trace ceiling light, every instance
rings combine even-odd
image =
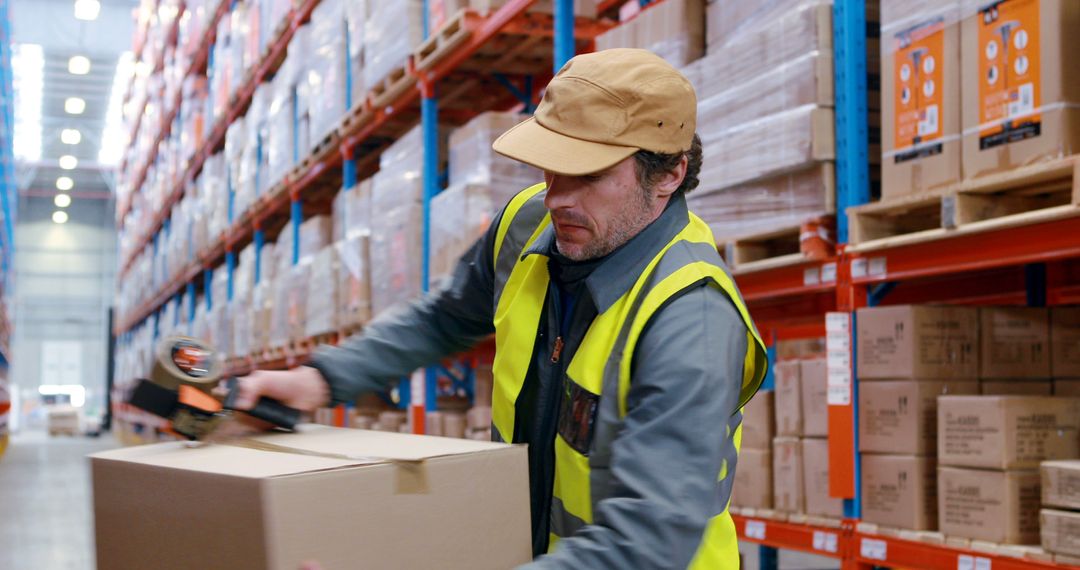
[[[72,189],[74,185],[72,178],[65,176],[60,176],[56,181],[56,189],[63,191],[67,191]]]
[[[55,211],[52,215],[52,219],[54,223],[59,224],[63,224],[67,222],[69,218],[68,214],[63,211]]]
[[[81,141],[81,132],[76,129],[63,129],[61,133],[61,140],[64,144],[75,145],[79,144]]]
[[[91,62],[87,57],[80,55],[70,57],[68,64],[68,72],[75,75],[84,75],[90,72]]]
[[[64,208],[68,207],[71,203],[71,199],[70,195],[66,194],[57,194],[54,199],[54,203],[58,208]]]
[[[76,97],[70,97],[65,100],[64,108],[66,112],[70,114],[82,114],[85,110],[86,104],[84,99]]]
[[[59,158],[59,165],[62,169],[67,170],[73,170],[78,166],[78,162],[77,158],[71,155],[64,155]]]
[[[76,19],[87,21],[92,21],[97,19],[100,11],[100,2],[97,0],[76,0],[74,4],[74,14]]]

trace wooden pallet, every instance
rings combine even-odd
[[[835,254],[835,220],[831,215],[809,220],[798,226],[793,226],[752,234],[729,240],[722,244],[722,251],[726,262],[733,271],[742,272],[756,271],[813,260],[823,260]]]
[[[849,208],[848,212],[851,242],[856,250],[876,249],[909,242],[943,238],[955,231],[976,231],[1025,224],[1067,216],[1080,215],[1080,155],[1024,167],[958,184],[931,192]]]
[[[332,130],[321,139],[301,161],[300,166],[300,172],[305,172],[310,168],[312,164],[321,162],[327,158],[331,153],[336,152],[339,148],[340,138],[336,130]]]
[[[374,113],[369,100],[365,98],[348,111],[345,114],[337,129],[339,137],[344,137],[357,132],[363,127],[370,123],[374,117]]]
[[[408,90],[414,87],[416,83],[415,79],[407,70],[410,65],[408,61],[399,66],[394,68],[382,79],[369,87],[368,94],[372,107],[377,109],[389,106]]]
[[[421,70],[427,70],[435,65],[460,46],[470,39],[472,32],[467,22],[468,14],[465,9],[461,9],[438,30],[422,43],[414,52],[413,56],[416,69]]]

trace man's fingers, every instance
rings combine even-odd
[[[235,407],[239,409],[244,410],[252,408],[264,390],[264,384],[258,376],[253,375],[248,377],[238,378],[236,387],[237,393],[235,403]]]

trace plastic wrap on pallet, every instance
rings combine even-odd
[[[666,0],[641,12],[637,17],[597,37],[596,42],[597,50],[622,47],[647,49],[662,57],[674,66],[681,67],[700,58],[705,53],[705,13],[704,0]]]
[[[419,201],[404,201],[398,206],[389,210],[380,210],[373,220],[373,229],[370,247],[372,314],[376,316],[394,306],[417,297],[421,294],[422,264],[422,246],[421,242],[422,208]],[[380,185],[380,175],[376,173],[375,192],[378,196]],[[418,193],[421,185],[418,179],[412,183]],[[404,188],[396,186],[405,193]]]
[[[362,233],[369,234],[371,229],[372,205],[372,181],[369,177],[354,186],[339,193],[335,198],[333,205],[333,238],[335,242],[339,241],[351,235]]]
[[[211,302],[214,307],[225,304],[228,300],[228,271],[222,266],[213,272],[211,279]]]
[[[337,251],[337,256],[340,262],[338,269],[338,288],[339,326],[343,328],[351,328],[364,325],[371,317],[371,284],[369,252],[370,234],[362,232],[348,234],[344,239],[335,242],[334,247]]]
[[[323,215],[318,215],[310,218],[301,223],[299,233],[299,261],[309,260],[329,245],[332,239],[332,217]]]
[[[248,290],[243,294],[235,295],[231,303],[232,333],[232,355],[238,357],[247,356],[253,352],[253,318],[251,303],[252,291]]]
[[[364,32],[368,9],[368,0],[350,0],[345,2],[344,13],[346,24],[346,42],[347,64],[346,87],[346,106],[349,110],[363,103],[367,92],[363,74],[364,56]]]
[[[490,224],[496,208],[493,201],[493,190],[491,186],[481,185],[452,185],[434,198],[431,203],[429,283],[431,289],[435,289],[451,276],[459,259],[483,234]]]
[[[340,262],[337,248],[332,245],[323,248],[311,259],[304,325],[304,335],[310,337],[333,331],[338,328],[338,311],[337,304],[339,297],[338,286],[339,282]]]
[[[452,18],[460,9],[468,8],[483,15],[487,15],[505,5],[509,0],[428,0],[428,12],[429,22],[432,30],[436,30]],[[574,17],[583,18],[595,18],[597,13],[596,0],[573,0]],[[553,14],[554,4],[553,0],[535,0],[526,11],[533,13]]]
[[[274,294],[277,289],[273,279],[268,278],[259,282],[254,288],[252,293],[250,309],[252,327],[251,342],[251,349],[252,353],[270,348],[270,343],[273,321],[273,308]]]
[[[276,275],[274,261],[276,257],[277,246],[271,242],[265,242],[259,255],[260,259],[259,267],[259,271],[255,273],[255,279],[256,283],[273,279]]]
[[[232,349],[233,339],[231,323],[231,311],[228,303],[216,304],[206,312],[206,334],[201,337],[223,354],[232,356]]]
[[[395,68],[404,66],[415,49],[423,40],[423,0],[399,0],[394,2],[374,1],[368,3],[368,12],[364,32],[364,64],[362,69],[364,82],[370,89],[387,77]]]
[[[466,184],[488,185],[497,193],[493,198],[497,207],[501,207],[520,190],[543,180],[543,174],[536,168],[503,156],[492,151],[492,143],[503,133],[527,117],[521,114],[506,112],[484,112],[451,133],[449,139],[449,181],[451,186]]]
[[[223,18],[217,23],[216,40],[212,48],[208,71],[211,99],[211,116],[214,122],[218,121],[227,110],[232,88],[233,76],[234,72],[232,59],[229,55],[231,36],[230,32],[231,18]]]
[[[255,261],[256,251],[254,243],[250,243],[243,249],[242,249],[237,257],[237,262],[234,277],[234,298],[249,295],[254,286],[255,279]]]
[[[292,220],[289,220],[283,227],[276,242],[273,257],[267,260],[274,267],[275,277],[284,275],[293,264],[293,257],[294,245],[293,241]]]
[[[224,153],[217,153],[207,159],[199,176],[199,195],[203,202],[204,212],[209,214],[208,229],[210,240],[216,240],[228,227],[228,204],[229,196],[226,178],[226,165]]]
[[[720,190],[697,189],[686,196],[689,209],[703,219],[710,227],[718,243],[734,238],[784,227],[796,226],[807,219],[831,213],[834,209],[829,198],[835,187],[832,164],[822,164],[806,169]]]
[[[717,78],[730,85],[751,80],[767,70],[809,53],[830,51],[832,47],[831,7],[825,3],[813,2],[794,2],[795,6],[786,8],[755,26],[749,26],[733,35],[723,45],[711,48],[701,64],[711,77]]]
[[[189,162],[204,140],[207,120],[205,114],[206,102],[208,95],[208,86],[206,77],[196,75],[185,78],[179,114],[180,120],[180,131],[179,160],[185,164]]]
[[[311,121],[312,100],[316,97],[307,79],[307,73],[315,64],[312,59],[310,50],[312,25],[308,24],[298,28],[289,44],[288,54],[279,73],[283,72],[293,78],[294,108],[293,112],[294,116],[293,165],[299,164],[300,159],[308,155],[312,144]]]
[[[237,206],[236,198],[239,194],[240,181],[247,136],[245,117],[238,117],[234,122],[230,124],[226,131],[224,154],[226,182],[226,189],[232,191],[233,195],[228,206],[231,218],[236,219],[241,211]]]
[[[322,0],[313,11],[311,19],[311,65],[306,74],[308,87],[312,96],[310,108],[311,145],[316,145],[335,128],[346,111],[348,62],[345,12],[343,0]]]
[[[267,152],[267,188],[272,187],[283,180],[295,163],[295,156],[293,151],[294,133],[293,85],[283,73],[275,76],[271,82],[271,93],[268,107],[266,148]]]
[[[210,332],[208,318],[208,310],[204,297],[200,295],[196,300],[196,305],[194,315],[191,324],[191,335],[197,338],[209,338]]]
[[[706,10],[707,49],[710,54],[714,51],[738,36],[746,34],[760,28],[770,26],[786,15],[813,5],[827,6],[832,4],[832,0],[765,0],[752,2],[710,2]]]

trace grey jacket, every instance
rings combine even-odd
[[[709,519],[726,506],[735,465],[731,465],[721,494],[716,491],[724,450],[731,447],[725,428],[738,408],[747,340],[746,327],[733,304],[721,290],[703,283],[682,292],[654,315],[636,346],[625,421],[611,448],[611,470],[617,489],[594,507],[594,522],[562,541],[552,555],[539,556],[546,552],[554,470],[554,440],[562,393],[562,366],[553,366],[550,357],[556,333],[565,332],[562,362],[569,362],[592,320],[630,288],[653,257],[688,221],[685,200],[679,195],[656,221],[611,255],[590,274],[570,316],[560,320],[559,288],[550,288],[532,362],[516,410],[517,418],[514,443],[528,443],[535,561],[527,568],[686,568],[695,552]],[[379,317],[362,333],[337,347],[318,350],[311,363],[329,381],[333,402],[351,402],[360,393],[387,389],[413,370],[467,349],[494,332],[494,245],[499,219],[460,261],[449,284],[404,309]],[[549,253],[554,246],[554,234],[549,227],[524,255]]]

